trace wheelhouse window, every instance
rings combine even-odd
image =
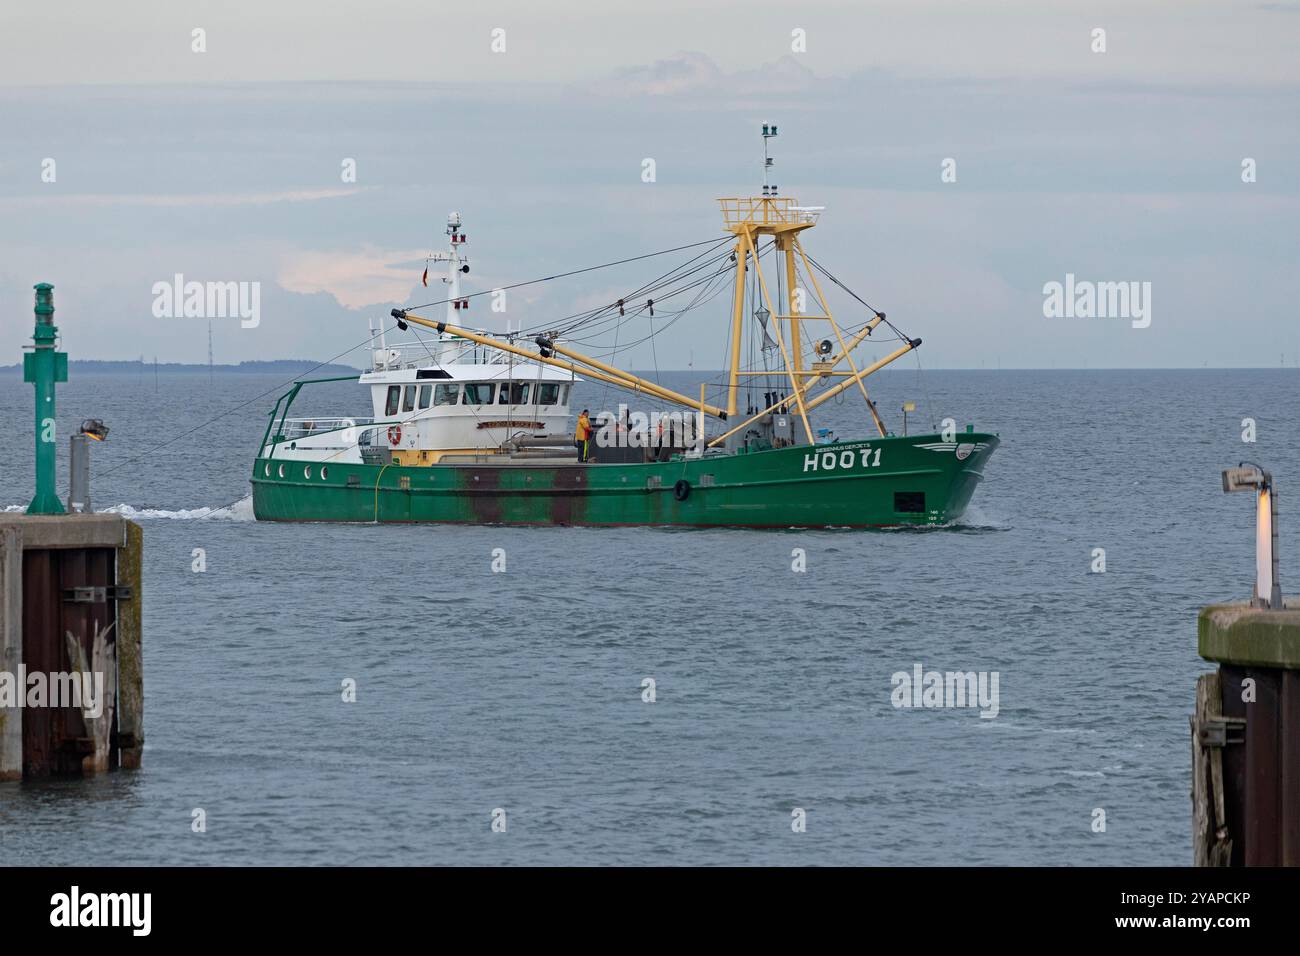
[[[436,406],[456,404],[459,396],[459,384],[440,384],[435,386],[433,404]]]
[[[543,382],[536,385],[536,404],[541,405],[555,405],[559,402],[560,386],[558,383]]]
[[[495,383],[468,383],[464,386],[463,399],[463,404],[470,405],[492,404],[495,390]]]
[[[499,404],[520,405],[527,404],[528,400],[529,387],[528,383],[511,382],[502,384],[499,399]]]
[[[568,406],[569,402],[569,398],[571,387],[569,384],[564,384],[561,388],[561,395],[559,404]]]
[[[395,415],[398,411],[401,392],[401,387],[397,385],[390,385],[388,388],[385,415],[390,416]]]
[[[418,408],[425,409],[430,407],[431,398],[433,386],[428,384],[419,386],[419,395]]]
[[[413,411],[415,407],[416,389],[416,385],[406,385],[402,408],[406,412]]]

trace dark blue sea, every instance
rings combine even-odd
[[[1196,655],[1196,612],[1203,604],[1249,596],[1253,570],[1253,508],[1248,496],[1221,493],[1219,470],[1248,458],[1274,470],[1280,491],[1283,589],[1300,582],[1299,371],[889,371],[873,378],[882,414],[898,429],[902,402],[917,401],[912,430],[947,416],[1002,437],[967,516],[954,527],[896,531],[615,529],[263,524],[251,520],[247,477],[280,378],[271,375],[77,374],[58,395],[61,435],[93,415],[113,429],[95,451],[94,506],[138,519],[145,532],[146,745],[143,769],[82,780],[0,785],[0,862],[8,864],[1185,864],[1191,862],[1189,718],[1197,675],[1211,668]],[[998,672],[999,710],[991,720],[971,708],[894,708],[891,674],[924,670]],[[32,493],[31,387],[9,372],[0,378],[0,506],[24,507]],[[298,412],[368,414],[363,389],[345,382],[303,393]],[[862,402],[847,399],[826,415],[841,439],[869,434]],[[664,381],[694,395],[700,375],[669,373]],[[584,385],[592,408],[613,407],[618,397]],[[1105,573],[1091,573],[1094,548],[1105,548]],[[505,549],[506,573],[492,573],[493,549]],[[1241,440],[1246,417],[1258,423],[1256,443]],[[193,810],[206,811],[206,833],[192,832]],[[341,684],[355,679],[356,702],[343,702]],[[206,572],[192,571],[195,548],[206,551]],[[806,553],[806,572],[792,571],[793,550]],[[643,679],[655,681],[655,702],[643,702]],[[805,811],[806,832],[792,828],[796,807]]]

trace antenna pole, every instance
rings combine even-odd
[[[764,149],[763,185],[762,196],[767,197],[777,195],[777,187],[769,184],[769,171],[774,167],[774,161],[769,154],[768,140],[778,135],[778,129],[776,125],[765,123],[762,127],[762,133]]]

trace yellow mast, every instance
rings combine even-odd
[[[754,265],[760,291],[767,308],[772,314],[772,328],[791,382],[795,402],[801,418],[809,443],[813,442],[814,438],[804,405],[802,390],[780,329],[780,320],[771,308],[771,300],[763,274],[757,249],[752,240],[750,232],[746,231],[745,236],[747,246],[754,259]]]
[[[798,234],[816,225],[822,207],[802,207],[792,198],[778,196],[779,189],[767,180],[774,161],[768,156],[768,140],[777,135],[777,127],[768,123],[761,128],[764,141],[764,180],[761,197],[719,199],[726,229],[736,235],[736,285],[732,311],[728,412],[734,416],[738,409],[738,379],[743,375],[769,374],[740,370],[741,329],[746,319],[743,281],[748,257],[753,256],[761,303],[771,318],[771,330],[783,359],[792,394],[709,442],[712,447],[776,409],[796,406],[808,442],[815,442],[807,412],[854,385],[860,390],[877,431],[883,436],[888,433],[863,382],[864,378],[922,344],[919,339],[906,339],[902,347],[860,371],[851,354],[885,318],[878,312],[860,331],[848,338],[836,323]],[[786,295],[781,309],[774,308],[759,260],[758,241],[764,235],[771,236],[784,272]],[[840,351],[828,356],[831,346],[814,348],[812,368],[805,367],[804,321],[828,321]],[[798,262],[801,261],[815,292],[822,314],[810,315],[798,286]],[[842,382],[811,399],[808,393],[819,380],[843,376]],[[834,371],[841,361],[847,362],[850,372]],[[788,322],[788,336],[782,333],[782,321]]]
[[[783,256],[786,274],[787,310],[790,332],[790,345],[796,376],[803,372],[802,344],[800,311],[796,285],[796,272],[793,246],[797,240],[795,235],[777,237],[777,247]]]
[[[743,235],[735,244],[733,254],[736,264],[735,286],[731,326],[730,367],[727,410],[730,417],[738,412],[738,383],[741,367],[741,353],[744,316],[745,282],[748,241]]]

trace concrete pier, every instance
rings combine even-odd
[[[1209,606],[1199,612],[1198,649],[1202,658],[1220,665],[1215,673],[1203,675],[1198,682],[1196,711],[1192,718],[1193,756],[1193,841],[1196,866],[1300,866],[1300,599],[1289,598],[1282,608],[1261,608],[1244,603]]]

